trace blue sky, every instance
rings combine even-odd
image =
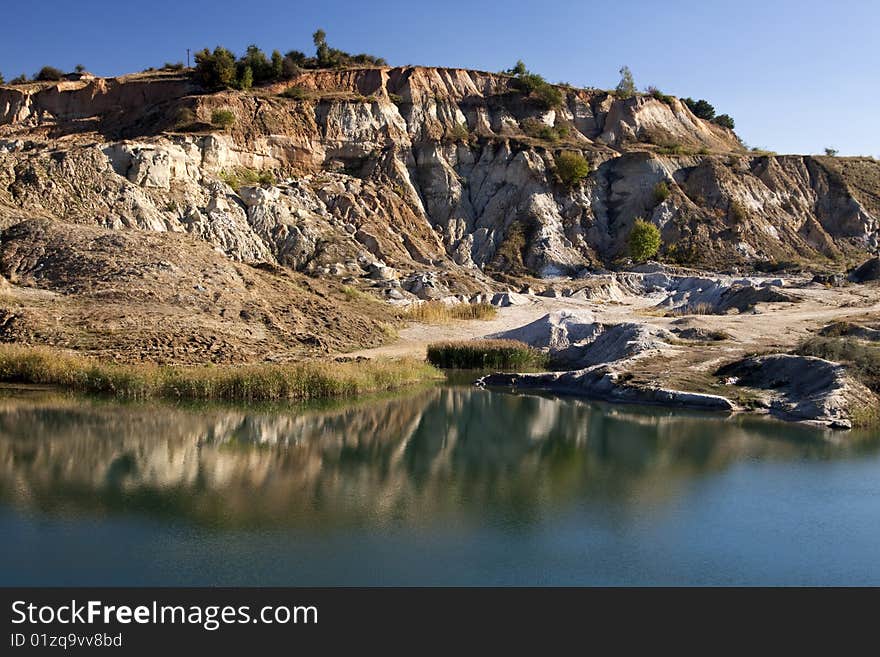
[[[520,59],[550,80],[607,88],[616,85],[620,65],[629,64],[639,88],[652,84],[671,94],[709,99],[718,111],[735,117],[738,133],[748,144],[787,153],[815,153],[834,146],[843,154],[880,156],[880,130],[876,124],[880,95],[880,3],[876,0],[786,0],[694,1],[540,2],[460,2],[426,3],[383,0],[265,1],[215,0],[211,2],[91,0],[75,1],[12,2],[3,7],[4,33],[0,43],[0,70],[7,79],[49,64],[68,70],[80,63],[99,75],[115,75],[185,59],[186,50],[221,44],[239,52],[252,42],[266,49],[313,51],[311,33],[322,26],[332,47],[384,56],[391,64],[446,65],[499,71]]]

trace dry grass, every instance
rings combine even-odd
[[[496,307],[486,303],[470,304],[465,303],[450,305],[437,301],[431,301],[411,306],[403,315],[404,319],[432,324],[441,324],[456,320],[488,320],[494,318],[497,313]]]
[[[548,359],[545,354],[521,342],[513,340],[473,340],[471,341],[444,342],[428,344],[427,353],[429,362],[438,367],[452,369],[520,369],[545,367]]]
[[[691,315],[710,315],[717,314],[712,304],[705,302],[698,302],[698,303],[686,305],[668,312],[666,316],[671,317],[675,317]]]
[[[129,365],[103,362],[81,355],[47,348],[0,344],[0,381],[8,382],[53,385],[80,392],[106,394],[128,399],[167,398],[199,400],[254,401],[292,400],[310,400],[351,397],[396,389],[436,378],[440,375],[432,366],[414,359],[357,361],[353,362],[316,361],[282,364],[258,364],[238,366],[160,366],[152,364]]]

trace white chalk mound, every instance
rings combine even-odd
[[[597,333],[601,331],[601,326],[595,323],[593,313],[583,310],[558,310],[550,313],[526,325],[489,336],[493,338],[518,340],[537,348],[544,348],[552,350],[558,350],[593,339]]]

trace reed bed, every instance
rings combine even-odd
[[[196,400],[249,401],[311,400],[352,397],[391,390],[438,378],[439,372],[426,363],[415,359],[350,361],[309,361],[300,363],[202,366],[161,366],[153,364],[121,364],[104,362],[85,356],[48,348],[13,345],[0,345],[0,382],[47,384],[85,393],[104,394],[126,399],[166,398]]]
[[[503,370],[545,368],[549,359],[546,355],[524,343],[513,340],[473,340],[471,341],[456,341],[432,343],[427,348],[428,361],[435,366],[448,369],[499,369]]]
[[[448,305],[439,301],[430,301],[412,305],[403,315],[403,319],[433,324],[441,324],[456,320],[488,320],[494,318],[497,313],[497,309],[489,303],[480,303],[472,304],[464,303]]]

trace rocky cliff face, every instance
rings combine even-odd
[[[825,264],[877,251],[880,210],[880,165],[875,161],[797,156],[760,156],[745,152],[733,132],[696,118],[682,102],[642,96],[622,101],[602,91],[563,88],[563,105],[550,109],[517,90],[509,76],[456,69],[407,67],[310,71],[289,82],[249,92],[201,93],[185,76],[165,74],[0,88],[0,226],[36,217],[115,228],[191,233],[237,261],[277,263],[310,273],[340,277],[363,276],[378,262],[404,272],[440,272],[481,281],[484,273],[574,274],[608,264],[625,253],[625,241],[634,219],[642,216],[661,227],[665,258],[706,267],[745,267],[790,260]],[[589,177],[565,186],[556,173],[556,159],[564,151],[579,151],[592,165]],[[210,127],[212,113],[220,108],[232,112],[236,121],[226,132]],[[670,193],[657,193],[662,181]]]

